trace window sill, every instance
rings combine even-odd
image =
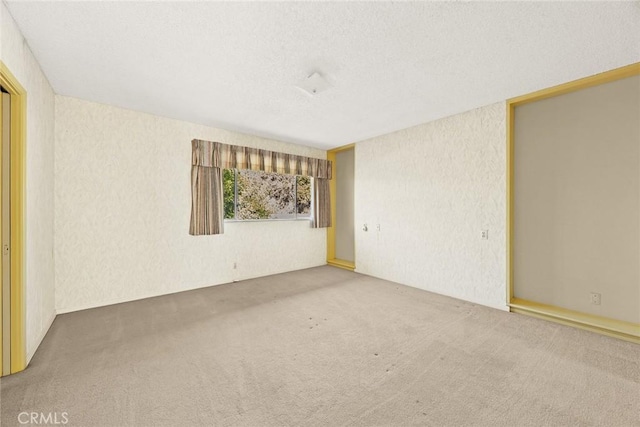
[[[312,221],[312,218],[283,218],[279,219],[252,219],[244,220],[228,219],[224,219],[224,223],[245,223],[266,222],[282,222],[286,221],[293,222],[302,222],[306,221],[308,222]]]

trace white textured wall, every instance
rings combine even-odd
[[[56,95],[55,199],[56,207],[55,229],[56,237],[56,309],[64,312],[158,295],[325,264],[326,260],[326,230],[310,228],[310,221],[285,221],[226,223],[224,235],[195,237],[188,234],[191,202],[190,185],[191,157],[191,139],[196,138],[325,158],[327,152],[319,150],[173,120]]]
[[[4,4],[0,2],[0,59],[5,63],[27,92],[26,182],[26,256],[25,275],[26,297],[26,324],[27,358],[30,360],[55,317],[54,298],[54,197],[54,108],[55,102],[54,93],[49,83]]]
[[[359,272],[461,299],[506,310],[506,247],[505,234],[506,212],[506,148],[505,103],[502,102],[436,121],[375,138],[356,144],[355,194],[356,242],[356,267]],[[489,229],[489,240],[481,240],[482,229]],[[362,231],[363,222],[369,225],[369,232]],[[381,224],[381,231],[376,231],[376,223]]]

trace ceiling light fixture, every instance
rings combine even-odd
[[[313,96],[328,89],[330,85],[326,79],[322,75],[317,72],[313,72],[296,86],[301,89],[310,95]]]

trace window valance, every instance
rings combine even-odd
[[[192,143],[192,166],[213,167],[224,169],[246,169],[285,174],[308,176],[324,179],[331,179],[332,172],[331,161],[326,160],[254,148],[194,139]]]
[[[190,235],[209,235],[222,234],[224,229],[224,216],[223,169],[248,169],[283,174],[309,176],[314,178],[313,191],[313,217],[312,226],[316,228],[331,227],[330,182],[332,176],[332,162],[326,160],[221,143],[194,139],[192,143],[192,169],[191,173],[192,199]]]

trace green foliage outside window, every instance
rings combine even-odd
[[[307,176],[296,176],[296,185],[297,189],[296,198],[296,211],[298,215],[310,216],[311,212],[311,178]]]
[[[260,171],[224,169],[223,174],[224,204],[225,219],[249,220],[264,219],[284,219],[307,218],[311,215],[311,178],[307,177],[264,172]]]
[[[235,170],[225,169],[223,171],[223,182],[224,204],[224,219],[230,219],[234,218],[235,214],[235,207],[234,209],[235,201]]]

